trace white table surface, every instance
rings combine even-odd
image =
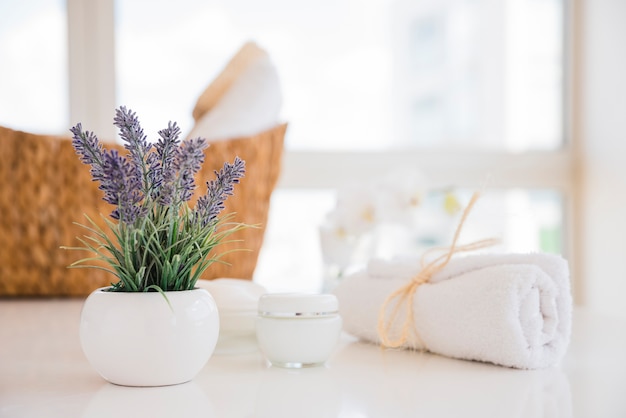
[[[287,370],[268,367],[258,351],[235,355],[213,355],[199,375],[190,383],[162,388],[126,388],[107,383],[90,366],[81,351],[78,334],[78,324],[82,303],[80,299],[50,300],[18,300],[0,299],[0,417],[245,417],[336,417],[355,418],[378,417],[626,417],[626,321],[604,317],[579,309],[575,311],[572,343],[561,366],[546,370],[525,371],[407,351],[384,351],[373,345],[358,342],[345,335],[326,367],[298,370]]]

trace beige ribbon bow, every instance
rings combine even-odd
[[[497,243],[497,239],[490,238],[463,245],[457,245],[457,241],[467,216],[480,196],[480,192],[475,192],[464,211],[456,230],[451,246],[446,248],[433,248],[426,251],[421,257],[421,271],[417,274],[406,284],[389,295],[380,308],[377,329],[382,347],[395,348],[402,346],[408,339],[410,334],[414,332],[422,347],[426,348],[415,328],[415,322],[413,311],[415,291],[423,284],[429,282],[432,276],[443,269],[448,263],[454,254],[471,251],[491,246]],[[406,315],[400,331],[400,335],[396,338],[390,337],[391,329],[401,309],[406,304]],[[434,251],[447,251],[429,263],[424,266],[426,255]],[[387,307],[395,301],[388,319],[387,316]]]

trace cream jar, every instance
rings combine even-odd
[[[338,299],[332,294],[266,294],[260,297],[258,305],[258,317],[256,323],[257,340],[260,348],[268,361],[274,366],[290,368],[298,368],[322,365],[329,358],[337,344],[342,326],[342,320],[338,312]]]

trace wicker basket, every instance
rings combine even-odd
[[[102,200],[102,193],[91,179],[88,166],[82,164],[76,155],[69,138],[37,135],[0,127],[0,296],[83,296],[99,287],[108,285],[117,279],[108,273],[94,269],[67,269],[69,264],[87,254],[59,249],[64,246],[79,245],[75,237],[85,232],[72,222],[85,222],[84,214],[103,224],[101,214],[108,215],[113,209]],[[214,178],[214,170],[220,169],[225,161],[232,162],[235,156],[239,156],[246,161],[246,175],[235,189],[235,195],[227,199],[225,212],[236,212],[235,221],[261,225],[258,229],[246,228],[231,236],[237,242],[221,245],[215,250],[220,253],[236,248],[246,249],[225,254],[222,260],[229,264],[214,263],[205,273],[203,278],[232,277],[251,279],[262,244],[271,195],[279,175],[286,125],[282,124],[255,136],[215,142],[207,149],[205,163],[197,178],[197,195],[205,192],[204,182]]]

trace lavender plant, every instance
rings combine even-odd
[[[180,142],[179,137],[181,132],[176,123],[170,122],[167,128],[158,132],[159,138],[154,145],[149,143],[134,112],[120,106],[116,111],[114,124],[119,130],[128,154],[123,156],[115,150],[106,150],[93,132],[84,131],[80,123],[70,129],[75,150],[82,162],[91,166],[91,175],[104,193],[103,199],[116,207],[110,215],[113,220],[105,219],[106,225],[112,232],[111,237],[88,216],[88,225],[78,224],[92,234],[78,239],[83,246],[65,248],[91,251],[95,256],[76,261],[70,267],[96,268],[108,271],[120,280],[111,286],[112,291],[138,292],[143,291],[172,291],[193,289],[199,277],[219,256],[214,256],[212,250],[234,232],[247,225],[230,222],[232,214],[220,217],[226,199],[234,194],[234,187],[245,174],[245,162],[238,157],[231,163],[225,162],[221,170],[215,172],[215,179],[206,183],[207,189],[193,208],[188,204],[196,188],[194,177],[204,161],[204,150],[208,144],[201,137]],[[105,266],[97,265],[96,260],[105,261]]]

